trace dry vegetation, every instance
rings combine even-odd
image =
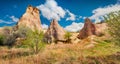
[[[80,43],[66,44],[61,43],[57,44],[47,44],[44,50],[41,50],[38,54],[34,54],[27,48],[19,48],[11,47],[13,48],[5,47],[0,47],[0,64],[118,64],[120,63],[119,59],[120,61],[120,47],[118,47],[111,43],[105,40],[105,41],[98,40],[97,36],[96,38],[93,38],[95,39],[91,41],[91,39],[89,38],[85,39],[81,42]],[[92,42],[94,42],[94,46],[91,44],[93,44]]]

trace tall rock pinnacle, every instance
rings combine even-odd
[[[20,27],[20,26],[24,26],[29,28],[33,30],[38,29],[36,30],[41,31],[42,30],[40,17],[39,12],[40,11],[36,8],[31,6],[28,6],[25,13],[23,15],[18,22],[17,26]]]
[[[96,35],[96,28],[94,24],[93,24],[89,18],[86,18],[85,21],[84,27],[83,27],[81,31],[80,29],[79,36],[78,34],[77,38],[82,39],[86,38],[87,37],[92,35]]]
[[[64,36],[65,32],[63,28],[59,25],[57,20],[54,19],[51,23],[46,33],[45,34],[45,39],[48,41],[46,42],[52,43],[50,42],[57,41],[64,40]]]

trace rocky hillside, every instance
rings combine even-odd
[[[36,29],[40,31],[41,30],[42,30],[40,17],[39,12],[40,11],[36,8],[31,6],[28,6],[25,13],[23,15],[18,22],[17,26],[19,27],[24,26],[22,27],[26,26],[24,27],[29,27],[30,29],[35,30]]]

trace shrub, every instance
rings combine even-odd
[[[3,29],[4,33],[3,35],[0,35],[0,44],[2,45],[6,45],[11,46],[15,44],[16,44],[16,39],[19,38],[25,38],[26,36],[26,34],[29,29],[24,27],[21,27],[15,31],[14,32],[13,28],[9,27],[4,27],[4,31]]]
[[[0,45],[3,45],[4,43],[4,36],[2,35],[0,35]]]
[[[43,41],[43,34],[44,36],[43,32],[40,32],[36,30],[35,31],[29,30],[28,32],[27,30],[26,38],[23,42],[23,45],[27,46],[36,54],[42,49],[45,47],[45,43]]]
[[[5,37],[4,41],[4,45],[12,46],[16,41],[17,36],[18,37],[16,32],[12,30],[14,29],[10,27],[4,27],[5,34],[4,32]]]
[[[15,41],[16,37],[14,33],[13,32],[11,27],[4,27],[3,30],[3,34],[1,35],[0,36],[1,41],[1,45],[12,45]]]
[[[11,35],[7,35],[4,41],[4,45],[12,46],[16,41],[16,36],[13,34],[9,34]]]
[[[114,44],[120,45],[120,25],[119,27],[120,23],[120,11],[118,12],[113,12],[109,14],[106,16],[104,16],[105,19],[108,25],[108,29],[110,34],[112,38],[110,39],[114,42],[116,43]]]
[[[71,39],[70,39],[72,35],[71,34],[70,32],[66,32],[65,36],[64,34],[64,38],[65,38],[67,43],[71,43]]]

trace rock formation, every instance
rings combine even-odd
[[[51,23],[46,33],[45,34],[45,41],[47,41],[49,43],[61,41],[64,41],[64,36],[65,32],[63,28],[57,23],[59,22],[54,19]]]
[[[97,23],[99,24],[95,24],[96,30],[96,35],[98,36],[102,36],[104,33],[104,35],[107,34],[107,31],[106,31],[108,27],[107,28],[107,23]]]
[[[40,15],[39,14],[39,10],[37,8],[30,6],[28,6],[25,13],[23,15],[18,22],[17,25],[19,27],[24,26],[22,27],[27,27],[33,30],[35,30],[35,29],[39,31],[42,29],[41,24]]]
[[[92,35],[96,35],[96,30],[95,26],[88,17],[87,19],[86,17],[84,27],[83,27],[81,31],[80,29],[79,36],[78,34],[77,38],[82,39],[87,38],[87,37]]]

